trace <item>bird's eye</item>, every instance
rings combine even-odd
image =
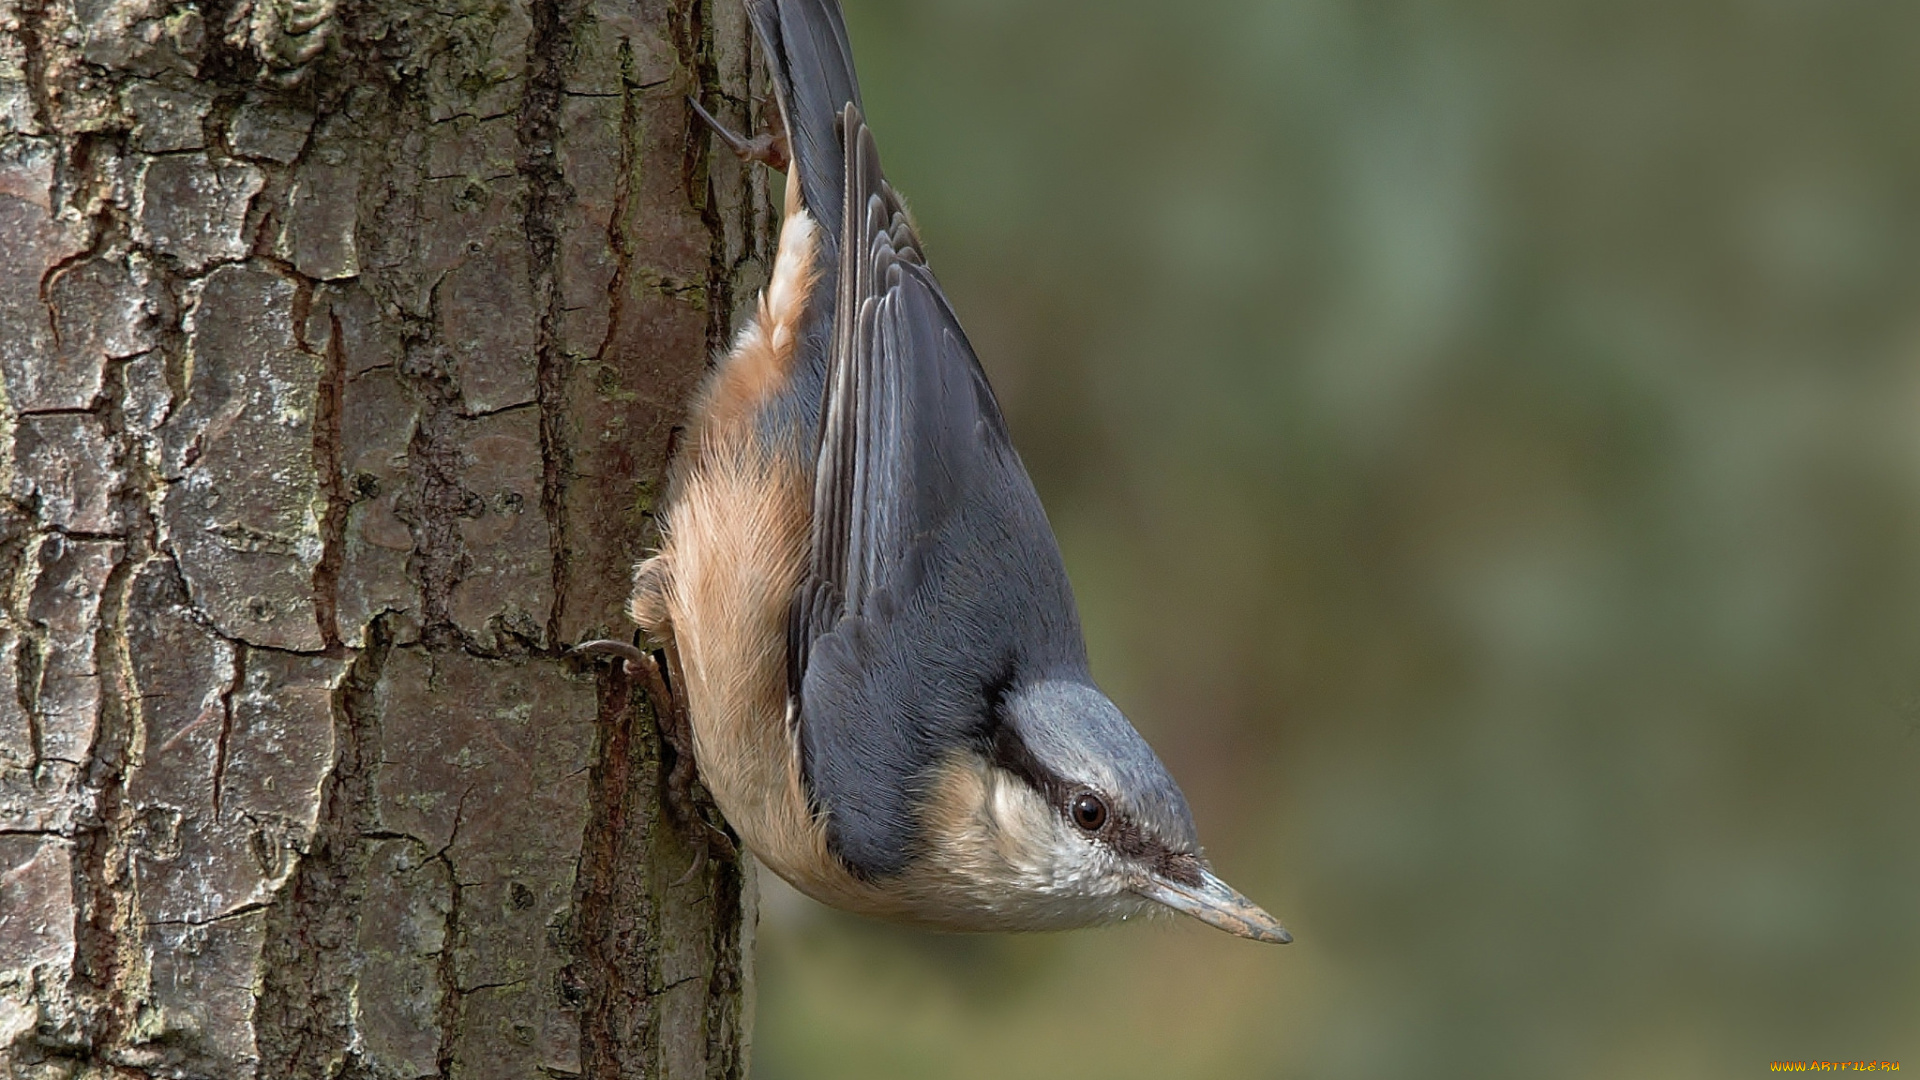
[[[1108,812],[1106,804],[1096,795],[1084,792],[1075,797],[1071,805],[1071,815],[1074,821],[1079,827],[1088,832],[1096,832],[1107,822]]]

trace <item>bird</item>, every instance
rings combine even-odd
[[[685,747],[716,808],[756,859],[805,894],[834,907],[927,929],[988,932],[1073,929],[1170,909],[1247,939],[1287,944],[1290,932],[1211,871],[1184,795],[1160,759],[1094,680],[1062,555],[975,351],[927,262],[917,227],[883,171],[865,115],[846,28],[837,0],[743,0],[770,73],[777,112],[766,135],[736,136],[690,97],[689,106],[739,155],[785,170],[784,211],[769,281],[752,313],[695,398],[659,513],[660,545],[636,570],[629,612],[667,664],[627,642],[585,644],[641,661],[673,744]]]

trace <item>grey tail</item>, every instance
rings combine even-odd
[[[803,202],[829,242],[836,243],[841,233],[844,158],[838,129],[842,110],[848,102],[860,107],[859,88],[843,19],[837,0],[746,0],[746,7],[764,49],[784,119],[794,168],[799,170]]]

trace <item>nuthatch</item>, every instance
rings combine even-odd
[[[1092,681],[1076,608],[1055,540],[977,358],[930,269],[904,204],[884,178],[863,113],[844,24],[835,0],[745,0],[771,72],[784,130],[751,142],[712,126],[741,154],[786,167],[785,212],[772,276],[757,309],[699,395],[662,515],[662,549],[638,568],[631,614],[655,641],[670,642],[676,698],[701,779],[743,843],[782,878],[825,904],[903,922],[948,930],[1054,930],[1120,919],[1163,905],[1244,937],[1285,944],[1289,932],[1207,869],[1184,796],[1153,751]]]

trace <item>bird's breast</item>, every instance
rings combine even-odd
[[[805,786],[794,722],[788,714],[787,629],[790,605],[808,555],[812,471],[791,436],[774,445],[782,430],[761,420],[792,381],[808,298],[818,279],[816,229],[790,182],[788,208],[772,278],[755,315],[710,376],[697,400],[663,519],[661,552],[641,568],[632,610],[635,619],[655,637],[671,638],[680,661],[699,775],[727,819],[749,848],[776,872],[816,898],[845,907],[872,909],[876,898],[831,852]]]

